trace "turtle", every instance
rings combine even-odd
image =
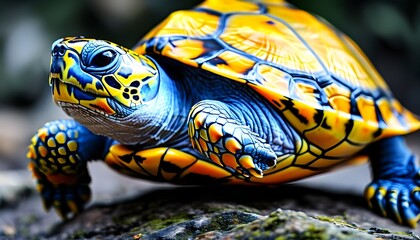
[[[382,216],[386,216],[401,224],[415,227],[420,217],[420,175],[415,156],[406,145],[404,135],[417,131],[420,127],[420,120],[396,99],[382,77],[355,42],[321,17],[309,13],[281,0],[244,1],[240,0],[207,0],[191,9],[175,11],[143,37],[133,48],[129,49],[108,41],[82,37],[64,37],[52,43],[49,84],[54,102],[72,119],[50,121],[38,130],[32,139],[28,151],[29,165],[46,208],[54,208],[63,219],[80,213],[90,198],[90,177],[86,164],[92,160],[101,160],[117,171],[136,178],[180,184],[220,184],[275,185],[294,181],[328,171],[344,165],[370,160],[373,176],[364,193],[369,207]]]

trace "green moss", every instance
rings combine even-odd
[[[412,232],[408,232],[398,231],[397,232],[393,232],[393,234],[407,236],[414,237],[415,236]]]
[[[282,215],[280,215],[275,212],[273,213],[271,213],[268,218],[265,219],[262,225],[262,227],[266,230],[270,231],[275,229],[283,225],[288,219],[288,218]]]
[[[315,216],[315,218],[321,221],[326,222],[332,223],[339,226],[343,226],[355,229],[363,230],[356,227],[352,224],[351,224],[344,220],[345,219],[341,216],[336,216],[332,217],[321,215],[317,216]]]
[[[235,232],[239,235],[234,236],[239,238],[244,237],[248,239],[262,239],[267,238],[271,236],[272,232],[280,226],[284,224],[285,219],[280,219],[278,215],[271,213],[267,218],[259,220],[254,221],[247,224],[244,224],[238,225],[231,230],[230,232]]]
[[[172,216],[169,218],[162,219],[156,218],[149,221],[143,224],[142,224],[141,228],[149,231],[153,231],[157,230],[162,229],[171,225],[185,221],[189,220],[189,219],[186,214],[179,214],[181,215]]]
[[[309,224],[309,225],[302,234],[304,239],[330,239],[331,236],[328,233],[327,229],[323,226],[318,226],[314,224]]]
[[[236,226],[245,224],[253,221],[257,219],[255,215],[245,212],[229,210],[225,211],[221,211],[220,213],[210,215],[207,219],[208,223],[203,224],[202,229],[199,230],[202,231],[214,231],[212,230],[221,231],[227,231],[231,229]]]
[[[73,232],[69,237],[69,239],[82,239],[86,237],[87,232],[84,230],[77,230]]]
[[[286,240],[285,236],[279,236],[274,239],[275,240]]]
[[[372,239],[365,231],[360,231],[350,224],[345,221],[340,217],[331,217],[321,216],[317,219],[306,215],[305,213],[301,212],[285,210],[286,211],[279,210],[274,212],[265,218],[257,220],[248,224],[235,227],[228,234],[229,237],[243,239],[274,239],[278,240],[297,239],[331,239],[331,238],[344,240],[349,239]]]
[[[251,213],[260,214],[260,210],[259,212],[257,209],[242,205],[235,205],[227,204],[215,203],[217,204],[212,203],[208,203],[202,206],[202,210],[206,213],[213,213],[227,211],[233,210],[238,211],[246,212]]]

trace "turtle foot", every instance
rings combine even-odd
[[[40,194],[42,199],[43,205],[46,210],[50,210],[52,208],[56,211],[57,215],[64,220],[72,216],[76,215],[82,211],[86,203],[90,200],[91,194],[90,186],[89,185],[91,180],[87,172],[80,175],[73,175],[55,174],[47,175],[42,173],[30,164],[29,167],[33,174],[36,180],[36,189]],[[57,184],[51,182],[61,182]]]
[[[195,105],[190,112],[189,121],[189,135],[194,148],[200,152],[213,162],[228,169],[232,169],[247,178],[252,177],[263,178],[263,172],[275,166],[276,165],[277,157],[269,144],[256,133],[251,130],[250,127],[240,122],[224,103],[211,100],[203,100]]]
[[[418,174],[413,179],[395,178],[382,180],[382,179],[372,181],[367,187],[365,191],[365,198],[367,199],[369,207],[374,211],[382,216],[390,218],[397,222],[397,223],[407,225],[415,229],[420,218],[420,175]]]
[[[255,140],[252,147],[245,147],[243,151],[237,158],[240,166],[237,168],[243,175],[247,176],[253,176],[259,178],[263,178],[263,171],[271,168],[275,166],[277,161],[277,156],[271,148],[271,146],[260,141]]]

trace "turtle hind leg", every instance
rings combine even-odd
[[[39,129],[32,139],[27,157],[31,160],[28,167],[36,180],[37,189],[40,194],[44,204],[45,209],[54,208],[59,216],[65,219],[71,213],[75,214],[81,211],[90,198],[91,192],[89,185],[91,181],[87,168],[87,160],[98,159],[102,157],[105,146],[108,142],[107,138],[95,135],[83,126],[73,120],[58,120],[47,123]]]
[[[365,196],[368,202],[369,207],[381,215],[388,217],[401,224],[404,224],[414,228],[417,224],[420,218],[420,170],[416,162],[416,158],[407,147],[402,137],[399,136],[385,139],[373,144],[367,149],[370,157],[373,175],[373,180],[367,187],[365,191]]]
[[[194,105],[189,114],[188,127],[188,131],[193,147],[214,162],[226,168],[230,168],[247,177],[251,175],[260,178],[263,176],[263,171],[275,166],[277,157],[270,145],[262,139],[247,126],[240,123],[232,113],[227,105],[219,101],[209,100],[203,100]]]

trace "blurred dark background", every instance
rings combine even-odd
[[[52,103],[47,82],[50,46],[53,41],[61,37],[80,35],[109,40],[128,47],[132,46],[149,30],[171,12],[178,9],[187,9],[201,2],[196,0],[171,1],[167,0],[97,0],[75,1],[20,0],[22,1],[1,1],[0,16],[0,169],[18,168],[26,165],[25,152],[31,136],[45,121],[65,117]],[[346,33],[359,44],[389,84],[397,98],[409,109],[420,114],[420,63],[420,0],[294,0],[288,1],[301,8],[321,16]]]

